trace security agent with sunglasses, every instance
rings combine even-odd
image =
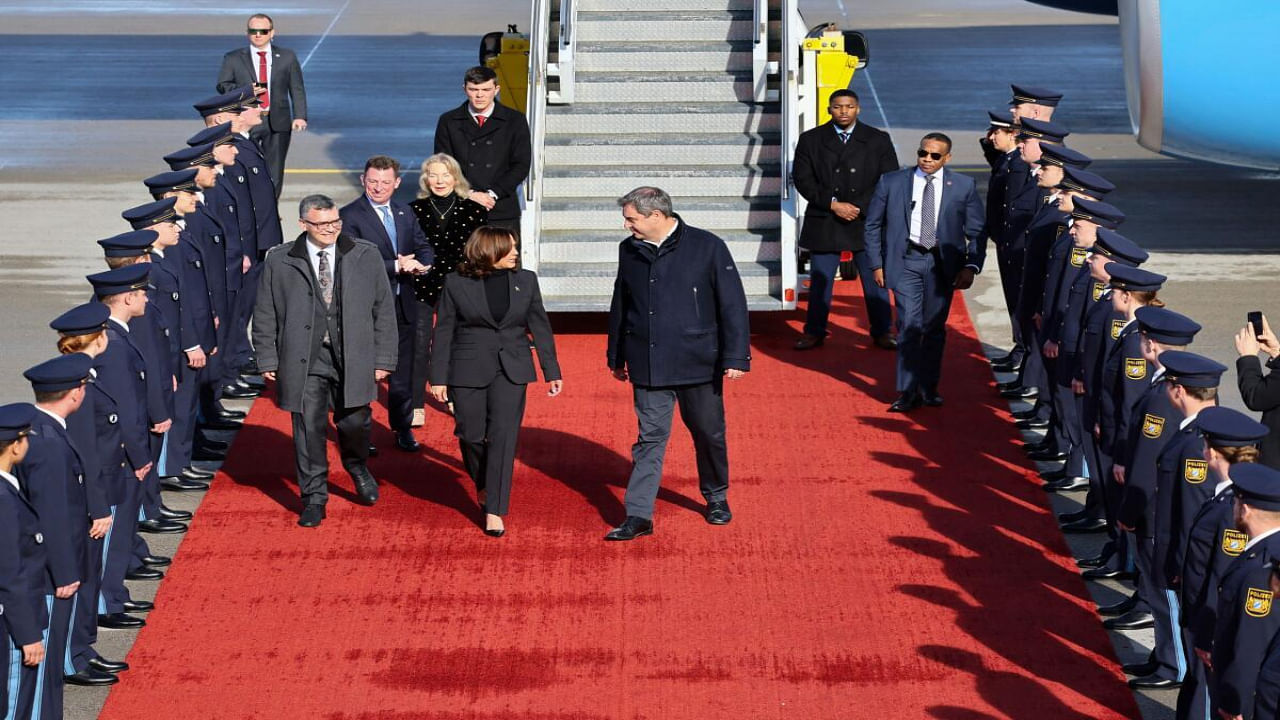
[[[269,252],[263,264],[253,321],[253,340],[263,377],[276,382],[278,406],[292,413],[298,481],[304,505],[298,525],[316,528],[324,518],[328,498],[327,421],[332,409],[342,463],[353,479],[361,502],[372,506],[378,498],[377,484],[367,467],[371,421],[370,403],[377,397],[377,382],[387,378],[396,368],[398,348],[395,303],[380,251],[372,243],[343,234],[339,210],[329,197],[312,194],[301,200],[299,211],[302,232],[295,241]]]
[[[225,53],[217,81],[216,92],[226,93],[240,87],[252,85],[262,107],[265,121],[253,131],[253,139],[263,150],[278,199],[282,185],[284,167],[292,133],[307,130],[307,103],[301,68],[294,51],[274,44],[274,21],[266,14],[256,14],[249,17],[247,31],[249,46]]]
[[[944,168],[951,157],[951,140],[945,134],[931,133],[924,136],[917,151],[918,166],[882,175],[868,208],[865,235],[870,264],[876,284],[894,291],[898,328],[897,400],[888,408],[893,412],[908,412],[924,404],[936,406],[943,402],[938,390],[945,337],[945,326],[954,291],[970,288],[985,259],[985,244],[982,237],[983,207],[972,178]]]

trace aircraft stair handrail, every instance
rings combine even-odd
[[[522,244],[522,266],[536,271],[538,263],[537,238],[541,220],[541,193],[544,167],[543,154],[546,130],[548,50],[551,42],[550,31],[550,8],[552,0],[533,0],[530,25],[530,48],[526,118],[530,129],[531,141],[531,161],[529,174],[524,184],[525,207],[521,220],[521,237],[527,239]]]
[[[753,51],[753,80],[754,98],[757,103],[767,101],[769,72],[768,54],[769,46],[768,38],[769,18],[769,0],[753,0],[753,22],[752,29]]]
[[[557,73],[559,80],[559,90],[557,104],[572,104],[574,98],[575,76],[575,55],[576,37],[575,39],[577,5],[571,0],[560,0],[559,20],[560,28],[557,61]]]

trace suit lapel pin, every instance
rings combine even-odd
[[[515,292],[516,291],[520,291],[520,289],[518,285],[517,286],[513,286]]]

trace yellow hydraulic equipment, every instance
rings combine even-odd
[[[813,94],[815,126],[828,122],[831,118],[828,109],[830,94],[836,90],[849,88],[856,69],[867,66],[867,46],[865,38],[859,33],[839,30],[834,23],[814,27],[806,36],[802,45],[803,58],[802,63],[813,70],[816,78],[816,90]]]
[[[480,51],[480,64],[495,70],[500,88],[499,102],[522,113],[526,112],[527,102],[528,69],[530,44],[528,36],[517,31],[516,25],[512,24],[505,33],[501,32],[489,33],[482,37]]]

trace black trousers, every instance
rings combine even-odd
[[[455,434],[458,438],[464,466],[479,491],[485,491],[487,512],[504,517],[508,511],[519,429],[522,423],[526,400],[526,385],[513,383],[500,372],[488,386],[480,388],[450,386],[449,390],[455,407]]]
[[[418,340],[416,322],[406,320],[397,310],[398,356],[396,370],[392,372],[388,379],[388,405],[389,425],[393,431],[410,430],[413,410],[414,387],[413,383],[415,350]]]
[[[418,300],[414,329],[414,342],[412,362],[412,376],[411,401],[413,409],[423,408],[425,403],[430,361],[430,349],[434,318],[434,304]]]
[[[651,519],[660,484],[666,447],[669,439],[673,411],[678,403],[681,418],[693,437],[701,493],[708,503],[726,500],[728,485],[728,463],[723,398],[723,378],[718,378],[712,382],[672,387],[633,386],[634,407],[638,422],[638,437],[632,449],[633,465],[624,499],[627,516]]]
[[[268,119],[264,114],[263,123],[251,132],[251,139],[255,141],[262,150],[267,165],[268,173],[274,183],[276,198],[280,196],[282,188],[285,162],[291,139],[291,130],[280,132],[272,131]]]
[[[297,478],[304,505],[325,505],[328,498],[328,468],[326,436],[330,411],[336,428],[342,465],[349,471],[364,468],[367,462],[371,424],[371,411],[368,405],[351,408],[342,407],[341,365],[328,348],[323,348],[314,362],[303,387],[302,411],[292,413],[292,420]]]

